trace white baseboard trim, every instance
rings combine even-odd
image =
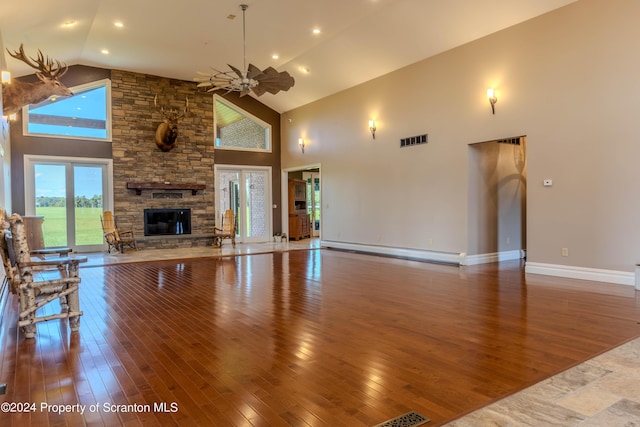
[[[634,286],[635,284],[635,274],[632,272],[628,272],[580,267],[530,262],[526,262],[525,267],[525,273],[537,274],[578,279],[603,282]]]
[[[507,251],[483,254],[473,255],[465,255],[462,265],[473,265],[505,261],[521,259],[525,257],[525,251],[521,250],[514,250],[510,251]]]
[[[361,244],[323,240],[320,242],[322,247],[376,254],[427,261],[438,262],[462,265],[465,255],[464,253],[455,253],[403,248]]]

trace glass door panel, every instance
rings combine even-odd
[[[266,222],[271,220],[268,212],[266,186],[268,179],[267,173],[262,171],[244,173],[245,187],[245,223],[246,241],[269,241],[269,224]]]
[[[104,210],[112,210],[112,198],[109,194],[112,188],[111,179],[111,161],[104,159],[87,159],[44,156],[25,156],[25,211],[28,216],[35,215],[44,217],[42,225],[44,243],[45,247],[69,247],[79,252],[103,251],[104,243],[100,216]]]
[[[320,236],[320,224],[321,202],[320,179],[315,173],[312,182],[311,186],[312,194],[311,203],[313,211],[311,212],[313,220],[312,225],[312,235],[316,237]]]
[[[219,225],[221,215],[228,209],[232,209],[236,215],[237,242],[265,242],[270,240],[272,227],[271,210],[271,195],[270,170],[257,168],[225,167],[216,167],[215,177],[216,181],[216,225]]]
[[[311,221],[311,232],[312,236],[316,237],[320,236],[321,195],[320,180],[319,174],[315,172],[303,172],[303,177],[307,182],[307,213],[309,214]]]
[[[65,165],[45,164],[34,164],[34,171],[35,193],[35,215],[45,217],[42,224],[43,230],[43,235],[45,247],[52,247],[59,246],[64,247],[68,246],[67,231],[67,218],[66,169]]]
[[[101,216],[103,212],[103,166],[83,166],[73,165],[74,181],[75,244],[79,246],[88,245],[101,245],[103,241],[103,235],[101,227],[96,227],[96,224],[101,224]]]

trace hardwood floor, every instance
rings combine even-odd
[[[2,403],[36,405],[20,413],[0,412],[1,426],[154,425],[259,426],[372,426],[413,410],[432,420],[428,426],[438,426],[639,336],[640,309],[632,287],[526,275],[518,262],[465,267],[441,265],[326,250],[310,250],[82,268],[81,307],[84,311],[80,331],[71,335],[66,324],[56,320],[39,325],[36,339],[26,341],[13,324],[17,316],[15,298],[10,298],[0,336],[0,383],[7,383],[7,394],[0,397]],[[84,415],[72,411],[83,406],[70,406],[59,414],[44,405],[85,405]]]

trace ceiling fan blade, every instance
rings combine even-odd
[[[229,64],[227,65],[237,74],[240,79],[243,79],[244,77],[243,73],[237,68]]]
[[[280,91],[286,91],[295,85],[295,79],[287,72],[279,72],[271,67],[269,67],[263,71],[262,76],[256,79],[259,83],[262,93],[267,92],[274,94]]]
[[[247,78],[257,80],[261,76],[263,72],[253,64],[249,64],[247,74]]]
[[[253,87],[252,89],[253,93],[257,96],[260,96],[267,92],[267,88],[263,85],[262,84],[258,84],[258,85]]]

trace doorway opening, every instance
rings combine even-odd
[[[232,210],[236,219],[236,241],[246,243],[254,243],[270,241],[272,234],[272,207],[271,167],[263,167],[220,165],[215,167],[215,186],[216,226],[220,224],[219,220],[226,210]]]
[[[112,159],[72,158],[53,156],[36,156],[26,155],[25,160],[25,216],[34,216],[42,219],[42,230],[44,247],[68,247],[78,252],[91,252],[104,250],[104,244],[100,218],[104,211],[112,210],[113,201]]]
[[[321,237],[322,221],[321,222],[322,210],[322,189],[321,166],[318,164],[306,166],[301,168],[294,168],[283,171],[282,188],[282,215],[283,232],[290,233],[287,235],[292,236],[290,228],[292,223],[289,220],[290,215],[294,213],[288,193],[288,186],[289,180],[303,180],[306,184],[306,201],[305,205],[306,213],[309,219],[310,229],[310,238]]]
[[[473,264],[523,258],[526,254],[526,187],[527,181],[526,158],[526,135],[478,143],[470,144],[468,150],[468,160],[469,180],[468,185],[469,225],[468,257]]]

